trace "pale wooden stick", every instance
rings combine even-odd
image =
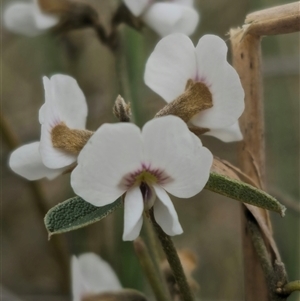
[[[245,92],[245,110],[240,120],[240,124],[244,139],[239,146],[239,159],[241,170],[253,179],[256,183],[260,183],[259,187],[263,188],[265,176],[265,155],[264,132],[263,109],[261,67],[260,37],[247,34],[245,37],[242,29],[232,29],[230,32],[233,56],[233,64],[239,75]],[[258,257],[252,243],[251,235],[247,230],[247,219],[248,209],[243,206],[242,221],[243,250],[244,256],[245,282],[245,294],[248,301],[269,300],[268,286]],[[267,210],[261,209],[261,213],[267,225],[271,227]]]
[[[274,35],[290,33],[300,31],[300,1],[292,3],[271,8],[252,13],[246,16],[244,27],[243,25],[244,34],[248,33],[254,35],[262,36],[263,35]]]

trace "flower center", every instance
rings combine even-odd
[[[145,210],[150,209],[153,205],[156,198],[155,192],[152,186],[155,184],[159,184],[161,185],[170,181],[173,179],[162,170],[157,168],[151,168],[150,164],[142,164],[139,169],[124,176],[120,184],[123,187],[127,190],[134,186],[138,186],[142,194],[145,208]]]

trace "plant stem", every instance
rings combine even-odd
[[[147,248],[143,240],[139,236],[134,242],[134,248],[140,263],[147,277],[155,295],[156,299],[159,301],[169,301],[171,300],[165,290],[163,283],[159,274],[152,261],[151,257]]]
[[[172,270],[180,292],[183,301],[194,301],[193,295],[187,282],[186,276],[185,275],[179,258],[175,247],[172,240],[160,227],[155,220],[153,211],[151,208],[149,211],[149,215],[155,231],[160,241],[168,262]]]
[[[58,236],[51,240],[50,246],[51,244],[53,254],[56,258],[62,271],[63,289],[67,293],[69,290],[69,286],[68,282],[69,276],[69,259],[67,255],[64,247],[64,243],[61,237]],[[40,182],[36,181],[29,181],[28,184],[31,189],[33,196],[35,206],[43,222],[44,217],[48,210],[48,207],[46,203],[46,197]],[[1,112],[0,117],[0,127],[3,139],[12,151],[20,145],[19,140],[17,136],[13,130],[5,116]]]
[[[283,293],[288,294],[288,295],[292,293],[292,292],[299,291],[300,291],[300,280],[294,280],[296,281],[292,281],[286,284],[283,288]]]

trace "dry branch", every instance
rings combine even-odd
[[[300,31],[300,1],[292,3],[271,8],[252,13],[246,16],[244,27],[243,25],[244,34],[249,33],[249,34],[261,36],[266,35],[274,35],[290,33]]]

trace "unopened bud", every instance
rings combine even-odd
[[[51,132],[51,136],[53,147],[58,148],[67,152],[73,154],[77,155],[82,149],[93,134],[93,132],[86,130],[69,129],[63,122],[54,127]]]
[[[119,95],[115,101],[115,103],[113,109],[113,114],[118,118],[120,122],[130,122],[131,111],[130,104],[130,103],[127,104],[123,98]]]

